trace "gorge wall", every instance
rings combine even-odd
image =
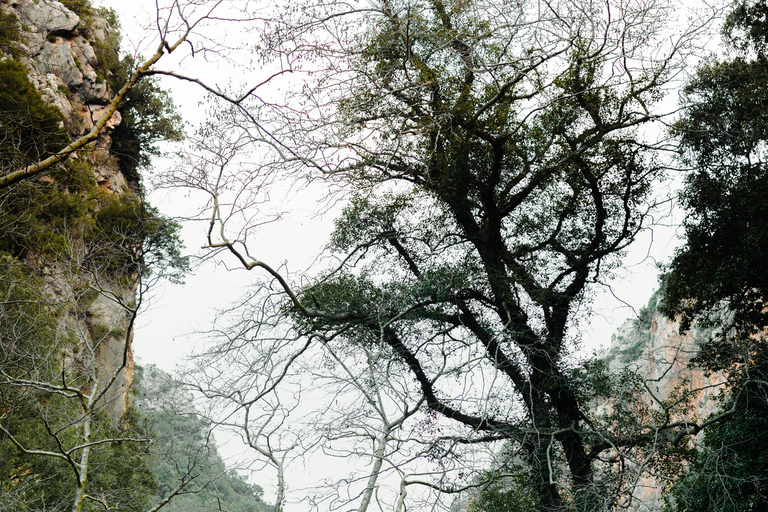
[[[619,371],[627,367],[644,379],[648,388],[645,395],[637,398],[652,403],[657,410],[661,401],[669,403],[679,400],[679,406],[672,413],[675,417],[691,421],[700,422],[721,407],[717,399],[725,381],[725,375],[717,373],[707,374],[700,368],[689,363],[698,352],[698,344],[711,336],[711,331],[694,326],[690,331],[683,333],[679,331],[679,322],[671,320],[656,310],[657,295],[653,295],[648,305],[638,313],[637,317],[626,320],[614,335],[611,344],[601,356],[612,370]],[[644,512],[657,512],[661,510],[663,501],[661,495],[663,481],[645,476],[638,481],[633,503],[627,509]],[[692,438],[693,443],[697,443],[703,432]]]
[[[43,176],[8,191],[3,199],[3,206],[10,215],[31,205],[36,208],[24,217],[17,216],[8,221],[17,235],[10,235],[3,248],[13,256],[26,263],[44,282],[46,300],[55,305],[61,336],[70,338],[69,347],[59,360],[63,373],[84,375],[84,388],[110,385],[102,404],[114,423],[126,409],[126,392],[133,378],[132,335],[130,323],[131,309],[136,299],[136,271],[124,255],[117,255],[120,265],[109,264],[105,250],[119,238],[127,239],[127,233],[121,231],[124,225],[105,222],[108,212],[140,203],[138,182],[125,176],[111,151],[112,141],[109,131],[119,125],[122,116],[115,113],[98,139]],[[82,1],[69,3],[78,13],[53,0],[13,0],[1,4],[3,45],[2,62],[13,72],[12,62],[20,62],[45,105],[55,107],[61,114],[61,123],[69,139],[76,139],[89,131],[115,94],[108,82],[110,71],[104,60],[118,51],[119,35],[107,20]],[[42,149],[18,151],[20,157],[3,162],[5,167],[29,165],[46,153]],[[96,382],[87,375],[95,370]],[[109,383],[116,371],[116,379]]]
[[[693,413],[700,417],[706,416],[718,409],[716,399],[725,376],[718,374],[705,375],[702,370],[689,364],[698,351],[697,342],[708,339],[712,332],[695,327],[681,335],[679,322],[670,320],[656,310],[654,296],[649,307],[642,309],[637,318],[628,319],[613,336],[611,346],[601,355],[614,370],[628,367],[637,372],[646,379],[652,392],[659,398],[666,399],[683,389],[691,390],[690,404]]]

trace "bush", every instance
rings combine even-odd
[[[59,150],[67,144],[69,139],[63,127],[63,116],[57,108],[46,105],[38,92],[29,80],[26,68],[20,63],[12,59],[0,60],[0,125],[0,139],[4,142],[0,147],[0,164],[3,174],[27,165]]]

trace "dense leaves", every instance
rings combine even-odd
[[[685,474],[673,488],[667,500],[667,510],[678,512],[755,512],[764,510],[768,499],[768,403],[765,382],[752,382],[744,386],[737,387],[722,408],[728,410],[735,409],[735,413],[725,421],[716,424],[706,430],[702,446]]]
[[[740,30],[750,34],[747,41],[758,53],[757,57],[740,56],[730,61],[715,61],[703,64],[685,90],[686,113],[674,128],[682,144],[683,158],[694,168],[686,181],[682,200],[689,214],[685,222],[686,243],[678,252],[665,278],[665,310],[669,315],[682,314],[682,327],[687,330],[694,320],[723,326],[716,341],[724,350],[729,343],[724,339],[731,325],[737,328],[737,339],[750,343],[750,336],[768,326],[768,316],[765,309],[768,290],[768,228],[765,201],[768,166],[762,157],[768,141],[768,129],[762,111],[768,92],[768,64],[758,43],[762,27],[758,13],[766,8],[763,2],[740,3],[731,14],[726,28],[730,34]],[[748,353],[736,348],[732,363]],[[728,361],[720,361],[721,367],[728,367]]]
[[[62,125],[63,117],[57,108],[45,104],[37,91],[28,79],[26,68],[20,63],[12,59],[4,59],[0,64],[0,169],[6,170],[25,165],[44,157],[66,145],[68,137]]]
[[[682,197],[689,215],[685,222],[685,245],[678,251],[665,278],[664,309],[668,316],[682,315],[681,329],[689,329],[694,322],[709,328],[694,362],[707,371],[720,371],[729,377],[722,409],[716,413],[722,419],[705,430],[704,439],[686,475],[673,487],[667,508],[678,511],[763,511],[768,500],[768,455],[766,435],[768,345],[765,335],[768,324],[768,210],[765,199],[768,188],[768,164],[764,157],[768,141],[768,130],[762,110],[768,94],[768,62],[765,58],[768,5],[763,1],[737,2],[726,21],[725,36],[742,54],[731,60],[705,62],[685,90],[685,114],[674,128],[680,138],[683,160],[692,166]]]
[[[0,225],[5,226],[0,238],[0,249],[20,257],[35,257],[52,260],[77,254],[75,263],[83,269],[108,272],[113,275],[129,275],[138,271],[147,275],[152,272],[177,281],[187,269],[187,260],[181,254],[178,224],[164,216],[131,193],[115,194],[103,190],[95,181],[91,163],[86,157],[68,161],[65,168],[52,173],[46,178],[29,180],[0,193]]]
[[[768,190],[768,167],[762,164],[748,165],[736,165],[727,168],[699,170],[688,179],[684,200],[689,212],[686,222],[686,245],[677,255],[670,267],[666,280],[665,300],[670,313],[681,313],[683,317],[683,328],[687,329],[696,316],[724,314],[728,310],[736,312],[734,320],[742,332],[751,333],[768,326],[765,305],[766,294],[768,290],[768,260],[765,256],[768,249],[768,231],[765,223],[768,213],[765,202],[759,200]]]

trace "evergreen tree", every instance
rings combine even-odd
[[[731,383],[723,392],[723,408],[714,415],[724,419],[708,427],[696,457],[684,477],[672,487],[667,506],[670,510],[726,512],[765,510],[768,497],[768,349],[765,332],[768,327],[768,245],[768,160],[764,159],[768,141],[768,122],[763,110],[768,98],[768,18],[768,3],[760,0],[735,4],[723,28],[727,43],[740,54],[731,60],[711,59],[702,65],[684,90],[685,114],[673,129],[680,138],[683,158],[692,168],[683,192],[683,201],[688,213],[685,223],[685,243],[675,256],[665,277],[663,310],[671,317],[681,316],[681,329],[688,330],[694,321],[711,329],[712,337],[702,342],[694,362],[707,371],[724,371]]]

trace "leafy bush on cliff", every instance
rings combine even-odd
[[[45,104],[40,95],[29,80],[26,68],[20,63],[12,59],[4,59],[0,64],[0,169],[6,171],[25,166],[61,149],[68,141],[68,137],[62,125],[63,117],[60,111],[56,108]]]

